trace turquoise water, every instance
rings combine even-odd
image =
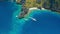
[[[26,25],[25,23],[22,31],[23,34],[60,34],[59,31],[60,33],[60,26],[59,28],[60,24],[60,15],[59,15],[56,13],[48,12],[48,9],[45,13],[44,10],[40,10],[44,12],[38,12],[40,13],[37,12],[33,15],[35,16],[31,16],[35,18],[36,18],[37,21],[36,22],[30,19],[30,20],[26,22]]]
[[[52,12],[51,10],[32,10],[29,15],[30,16],[24,17],[26,18],[20,19],[16,18],[16,14],[17,15],[20,13],[21,9],[20,7],[20,9],[13,13],[13,19],[12,17],[13,21],[12,23],[15,25],[13,25],[14,29],[13,27],[13,33],[16,34],[60,34],[60,14],[56,12]],[[38,21],[35,21],[28,17],[32,17],[36,19]],[[23,19],[29,19],[27,21]],[[11,34],[12,34],[12,33],[11,32]]]
[[[21,10],[21,5],[16,5],[15,3],[7,2],[0,2],[0,34],[60,34],[60,14],[59,14],[55,12],[53,12],[49,10],[32,10],[25,18],[21,19],[16,18],[16,14],[17,16],[20,12]],[[28,17],[32,17],[36,19],[36,21],[35,21]],[[29,20],[24,20],[27,19]]]

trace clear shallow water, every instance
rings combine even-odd
[[[0,34],[60,34],[60,14],[52,12],[53,11],[45,10],[36,10],[30,11],[32,12],[28,15],[30,16],[27,16],[23,19],[20,19],[16,18],[16,14],[17,16],[20,12],[21,8],[22,7],[13,3],[3,2],[5,3],[0,3],[0,17],[1,15],[0,20]],[[38,21],[35,21],[29,18],[30,17],[32,17],[36,19]],[[27,21],[25,20],[24,19],[29,19]],[[4,7],[4,5],[5,5],[5,6]]]
[[[16,26],[20,26],[16,28],[18,32],[20,33],[17,34],[60,34],[60,14],[59,14],[55,12],[53,12],[49,10],[32,10],[29,15],[30,16],[28,16],[23,19],[20,19],[14,18],[15,21],[13,21],[17,23],[14,24],[18,23],[16,24],[20,24],[18,25],[14,25]],[[29,18],[30,17],[32,17],[36,19],[38,21],[35,21]],[[16,15],[15,16],[19,14],[20,11],[15,12]],[[27,21],[25,20],[24,19],[29,19]],[[17,12],[18,12],[18,13],[17,14]],[[15,20],[15,19],[16,19],[17,20]],[[19,29],[17,29],[17,28],[18,28]],[[21,31],[22,32],[20,32],[20,31]]]

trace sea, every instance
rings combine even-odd
[[[20,15],[18,14],[22,12],[21,11],[22,5],[19,5],[15,3],[9,2],[0,2],[0,34],[60,34],[60,13],[58,12],[53,11],[45,9],[46,10],[41,10],[35,9],[37,10],[30,10],[32,11],[28,12],[28,15],[25,15],[27,16],[21,19],[18,19],[16,16]]]

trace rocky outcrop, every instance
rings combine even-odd
[[[25,7],[22,7],[21,12],[18,16],[19,20],[20,19],[24,18],[26,14],[27,14],[29,9]]]

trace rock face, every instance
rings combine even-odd
[[[25,17],[25,16],[28,12],[28,8],[24,7],[21,9],[21,12],[18,17],[20,19]]]
[[[45,1],[43,5],[44,8],[47,9],[59,12],[60,10],[60,5],[59,0],[55,1],[57,0],[47,0],[49,1]]]
[[[59,8],[60,7],[58,1],[55,1],[55,0],[52,1],[52,0],[46,0],[46,1],[43,1],[43,0],[35,0],[35,1],[31,0],[28,1],[28,0],[21,0],[19,1],[19,4],[21,4],[22,6],[21,12],[18,17],[19,19],[24,18],[25,16],[28,13],[28,9],[26,9],[32,6],[32,7],[35,7],[33,5],[35,5],[38,4],[39,6],[36,6],[38,9],[41,9],[42,7],[44,7],[45,9],[48,9],[53,11],[56,11],[59,12],[60,11],[60,8]],[[40,6],[41,3],[43,4]],[[29,4],[27,4],[27,1]],[[27,6],[24,5],[26,4]],[[36,2],[36,4],[34,4]],[[30,2],[31,1],[31,3]],[[40,2],[42,2],[40,3]],[[30,5],[32,5],[30,6]],[[43,6],[42,6],[43,5]]]
[[[41,7],[36,7],[39,9],[41,9]]]
[[[24,4],[25,4],[26,0],[16,0],[16,3],[21,5]]]
[[[36,3],[40,4],[41,2],[41,0],[36,0]]]

